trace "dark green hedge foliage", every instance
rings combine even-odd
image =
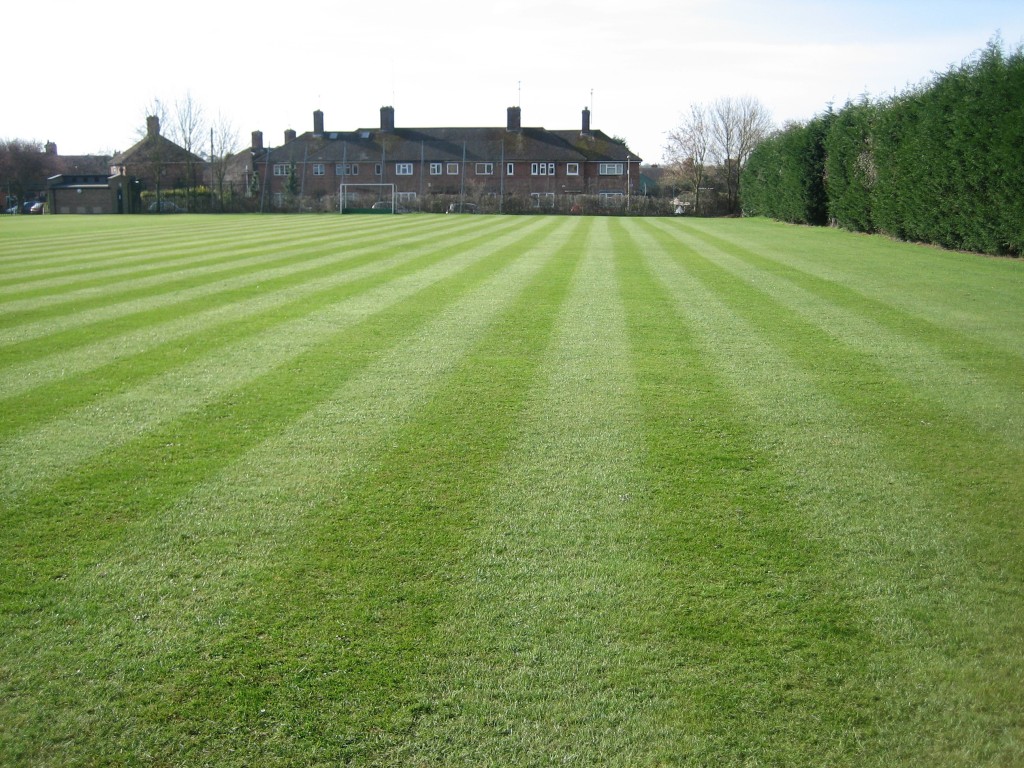
[[[998,43],[992,43],[971,60],[937,77],[929,84],[875,104],[865,100],[783,131],[761,144],[748,161],[742,188],[744,211],[789,221],[818,224],[830,222],[855,231],[881,232],[903,239],[993,254],[1020,255],[1024,250],[1024,48],[1005,54]]]

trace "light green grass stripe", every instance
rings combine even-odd
[[[302,353],[322,340],[367,317],[392,306],[432,284],[454,274],[528,234],[531,228],[518,226],[510,232],[432,266],[273,329],[240,344],[218,350],[182,368],[166,372],[129,391],[96,402],[40,426],[25,431],[0,444],[0,477],[6,491],[16,493],[72,469],[75,465],[99,453],[124,444],[143,433],[216,400]]]
[[[451,619],[438,629],[437,645],[448,654],[442,689],[432,692],[437,701],[421,719],[407,754],[409,764],[625,764],[644,753],[642,722],[661,718],[659,697],[616,684],[628,666],[637,662],[637,650],[620,625],[632,609],[632,597],[651,576],[650,564],[641,557],[647,532],[637,518],[636,498],[642,480],[636,392],[622,307],[614,274],[606,220],[587,220],[583,259],[564,304],[507,462],[509,473],[485,502],[466,592]]]
[[[291,260],[309,257],[308,265],[315,266],[317,255],[322,259],[359,252],[359,248],[379,247],[385,238],[395,238],[392,231],[383,230],[357,238],[344,238],[340,231],[331,236],[316,238],[303,231],[300,238],[292,237],[287,240],[288,247],[281,247],[250,240],[240,244],[239,248],[212,258],[203,255],[210,252],[199,247],[184,265],[171,258],[167,264],[180,266],[177,270],[163,266],[146,268],[136,263],[138,277],[127,276],[119,280],[112,279],[111,275],[81,276],[80,287],[64,286],[64,290],[53,292],[33,286],[28,290],[19,293],[19,297],[0,302],[0,321],[5,313],[30,312],[32,316],[46,309],[84,314],[98,298],[103,305],[125,302],[137,297],[132,295],[155,288],[164,294],[188,289],[193,281],[218,280],[226,282],[251,273],[262,265],[267,273],[283,262],[286,270],[294,268]],[[427,237],[418,229],[412,229],[410,239]]]
[[[381,250],[384,235],[350,250],[344,248],[307,260],[259,271],[247,272],[232,278],[203,283],[194,287],[174,290],[125,300],[114,300],[113,303],[3,329],[0,333],[0,347],[41,339],[47,336],[95,323],[168,307],[198,298],[211,296],[244,287],[253,286],[278,277],[293,275],[299,270],[311,272],[342,259],[349,260]],[[436,234],[431,230],[423,231],[413,230],[407,238],[399,238],[387,243],[392,249],[409,248],[401,257],[412,258],[416,255],[415,247],[434,248],[437,244]],[[456,245],[478,237],[479,233],[468,227],[458,231],[464,234],[445,241]],[[296,254],[301,256],[302,250],[297,249]]]
[[[236,324],[299,300],[387,271],[431,252],[451,251],[472,238],[453,237],[440,244],[431,239],[432,248],[408,248],[393,256],[383,256],[380,260],[330,275],[315,274],[315,279],[250,298],[216,306],[112,336],[38,358],[0,368],[0,399],[15,396],[40,386],[86,373],[119,359],[143,353],[167,342],[227,324]],[[375,249],[368,246],[346,254],[336,262],[341,265]],[[299,274],[316,270],[308,261],[297,264],[293,273],[278,269],[275,274]],[[267,282],[273,277],[264,272],[249,281]],[[330,262],[329,258],[315,260],[318,267]],[[218,283],[218,292],[229,290],[230,286]]]
[[[791,310],[807,322],[821,329],[837,342],[872,358],[895,379],[904,382],[957,417],[965,417],[979,428],[1016,450],[1024,437],[1024,385],[1020,381],[1012,388],[1001,387],[980,372],[945,356],[934,346],[840,306],[785,278],[771,273],[744,260],[742,253],[730,253],[688,230],[659,223],[655,225],[749,285]],[[765,255],[766,247],[762,245],[756,250],[751,245],[748,249],[758,255]]]
[[[263,646],[262,636],[287,631],[290,622],[314,625],[311,637],[328,647],[286,647],[308,657],[308,663],[318,669],[345,669],[352,660],[323,654],[343,651],[336,635],[376,631],[359,625],[361,612],[378,610],[371,594],[360,605],[291,603],[289,596],[316,594],[315,579],[339,580],[332,593],[343,595],[352,588],[339,573],[321,574],[322,561],[333,562],[331,554],[311,552],[309,564],[300,559],[306,541],[318,535],[308,527],[346,526],[321,517],[333,515],[351,485],[361,483],[424,403],[444,388],[448,376],[553,257],[553,252],[571,239],[579,220],[518,221],[516,228],[533,235],[520,254],[510,253],[506,264],[399,343],[384,349],[368,367],[341,383],[332,395],[274,437],[251,449],[168,505],[125,527],[117,539],[88,554],[89,566],[73,569],[60,589],[58,614],[89,615],[88,604],[117,606],[103,625],[76,625],[74,635],[78,640],[49,680],[16,679],[22,704],[40,713],[43,702],[55,700],[71,722],[78,721],[94,743],[105,728],[120,745],[142,752],[170,737],[169,754],[202,754],[216,744],[188,744],[181,721],[171,722],[155,717],[169,705],[153,698],[146,681],[166,695],[197,696],[220,705],[224,718],[244,723],[254,716],[248,701],[289,702],[318,693],[315,681],[306,679],[292,657],[283,663],[283,674],[303,687],[300,691],[255,680],[215,682],[191,674],[238,675],[238,668],[267,670],[266,680],[273,680],[278,648],[265,647],[258,658],[236,662],[229,657],[240,647]],[[67,628],[59,616],[52,616],[47,642],[35,631],[18,632],[21,659],[34,648],[44,657],[55,654]],[[287,733],[240,736],[219,725],[213,727],[221,744],[249,738],[298,747],[307,759],[314,747]],[[65,736],[66,722],[34,722],[28,723],[45,735],[44,748]],[[394,524],[381,509],[358,510],[356,514],[383,530]],[[344,700],[321,703],[333,711],[345,710]],[[201,722],[213,714],[188,714],[187,721]],[[374,570],[375,562],[358,561],[355,566]],[[291,728],[303,728],[301,708]],[[324,734],[324,742],[337,743],[337,734]],[[513,251],[522,240],[510,239],[507,245]],[[273,711],[274,718],[296,713]],[[238,764],[223,754],[224,764]],[[261,638],[249,634],[257,626]]]
[[[882,435],[864,430],[862,420],[816,388],[810,375],[777,349],[773,339],[739,317],[686,268],[687,260],[698,256],[654,236],[651,230],[636,232],[651,268],[678,299],[678,309],[723,377],[763,433],[764,449],[792,481],[794,501],[804,512],[809,535],[829,542],[836,552],[836,578],[846,584],[866,615],[874,616],[874,629],[891,643],[890,658],[873,661],[879,688],[893,712],[902,712],[910,724],[883,724],[880,743],[867,744],[868,751],[881,757],[865,764],[890,765],[894,759],[908,765],[964,764],[954,757],[961,754],[968,763],[1013,761],[1023,755],[1019,723],[1011,712],[1019,698],[1020,669],[1024,669],[1024,651],[1006,646],[1006,639],[1019,635],[1019,607],[993,591],[992,577],[976,568],[966,542],[946,526],[956,513],[944,490],[903,466]],[[904,672],[896,680],[886,676],[894,664]]]
[[[347,219],[336,217],[311,222],[307,219],[292,220],[288,227],[278,225],[272,228],[257,219],[252,227],[241,230],[226,225],[218,229],[190,232],[187,239],[174,234],[169,245],[162,237],[160,249],[147,246],[144,234],[152,228],[131,233],[128,245],[117,251],[120,255],[113,259],[114,248],[106,239],[96,239],[80,243],[75,249],[85,255],[84,260],[73,267],[40,267],[20,280],[13,279],[10,270],[4,269],[0,278],[0,295],[8,294],[46,296],[48,292],[65,296],[69,302],[82,296],[82,287],[109,286],[111,294],[117,286],[123,291],[131,290],[137,277],[168,273],[169,281],[175,274],[173,267],[215,267],[221,263],[226,270],[233,263],[244,265],[258,258],[262,261],[298,252],[316,253],[318,247],[350,248],[385,237],[392,240],[412,230],[420,232],[431,229],[448,233],[460,227],[455,222],[443,228],[432,218],[411,219],[401,225],[372,227],[368,225],[352,226]],[[11,309],[9,304],[0,305],[0,309]]]
[[[997,258],[948,251],[932,246],[904,243],[877,236],[855,235],[838,229],[799,227],[757,219],[736,221],[728,228],[694,220],[685,221],[686,228],[698,233],[707,233],[757,252],[766,241],[775,243],[774,258],[816,277],[842,284],[864,295],[940,327],[949,328],[1024,358],[1024,323],[1019,309],[1024,293],[1024,260]]]

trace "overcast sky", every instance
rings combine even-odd
[[[377,126],[380,106],[394,105],[397,127],[503,126],[508,106],[521,105],[523,125],[565,130],[580,125],[582,107],[592,106],[592,127],[625,139],[646,162],[659,162],[667,132],[679,123],[690,104],[728,96],[754,96],[767,107],[776,123],[805,119],[862,94],[884,97],[961,63],[999,34],[1008,49],[1024,42],[1024,2],[1016,0],[524,0],[498,4],[479,0],[356,2],[314,0],[244,3],[189,0],[149,3],[122,0],[50,0],[44,3],[11,2],[2,11],[5,68],[0,105],[0,137],[55,142],[61,155],[127,150],[138,138],[148,104],[157,98],[170,107],[189,93],[210,118],[222,113],[237,130],[240,148],[248,145],[252,130],[263,130],[266,145],[281,144],[284,129],[312,130],[312,111],[322,109],[327,131]]]

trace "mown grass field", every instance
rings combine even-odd
[[[10,217],[0,221],[0,758],[3,766],[669,766],[1022,766],[1024,761],[1024,264],[761,220],[322,216],[298,217]]]

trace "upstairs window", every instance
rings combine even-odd
[[[475,164],[475,171],[476,175],[493,175],[493,163],[479,162]]]
[[[572,176],[579,175],[579,163],[567,163],[566,168],[566,174]]]
[[[359,168],[358,164],[336,164],[336,176],[355,176],[359,174]]]
[[[546,163],[542,162],[536,163],[531,163],[531,175],[538,176],[555,176],[555,162]]]
[[[409,176],[413,175],[413,163],[395,163],[395,171],[396,175],[403,176]]]
[[[325,176],[325,164],[321,163],[313,163],[313,176]]]
[[[443,164],[439,162],[431,162],[429,166],[429,171],[430,175],[441,175],[443,171]]]
[[[447,175],[459,175],[459,164],[456,162],[451,162],[446,164],[446,171]]]
[[[623,163],[614,163],[608,162],[599,164],[599,175],[623,175]]]
[[[289,164],[285,163],[279,163],[273,165],[273,176],[287,176],[288,174]]]

